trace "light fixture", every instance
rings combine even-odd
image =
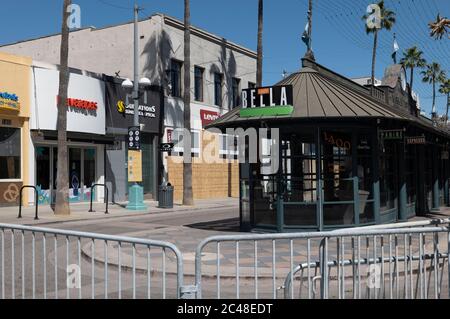
[[[127,89],[132,89],[133,87],[133,82],[129,79],[128,78],[122,82],[122,88]]]
[[[139,82],[139,85],[142,87],[147,87],[151,85],[151,83],[150,79],[149,79],[145,77],[143,78],[141,78]]]

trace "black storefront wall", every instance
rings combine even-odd
[[[449,203],[449,177],[447,152],[449,148],[449,141],[425,130],[399,122],[378,122],[364,123],[360,121],[338,125],[324,122],[311,126],[305,123],[288,127],[281,126],[280,156],[281,160],[280,170],[276,175],[260,175],[260,164],[240,164],[240,210],[242,230],[247,231],[253,228],[278,230],[279,232],[302,229],[327,229],[403,221],[416,215],[425,214]],[[409,137],[425,136],[425,142],[416,144],[407,142]],[[401,138],[385,136],[384,132],[395,130],[401,132]],[[285,166],[289,161],[293,164],[286,171]],[[351,145],[345,153],[346,144]],[[269,127],[277,127],[274,123]],[[301,151],[293,151],[295,147]]]
[[[105,154],[106,182],[112,193],[112,200],[116,202],[126,201],[128,189],[127,170],[127,140],[128,128],[134,125],[134,104],[130,94],[128,94],[121,86],[123,79],[105,76],[106,110],[106,131],[108,136],[113,136],[115,140],[114,146],[108,147]],[[139,108],[142,137],[143,167],[143,184],[145,196],[147,199],[156,198],[157,192],[157,186],[160,181],[160,171],[161,161],[158,150],[158,146],[161,138],[164,97],[162,88],[158,86],[151,86],[147,88],[146,92],[141,94]]]

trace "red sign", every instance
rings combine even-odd
[[[167,143],[172,143],[173,130],[167,130]]]
[[[210,111],[206,110],[200,110],[200,114],[203,127],[213,122],[219,118],[220,116],[221,115],[217,112]]]
[[[94,111],[98,109],[98,103],[96,102],[78,99],[71,98],[67,98],[67,106],[70,107],[89,110],[94,110]],[[57,102],[59,101],[59,97],[57,97]]]

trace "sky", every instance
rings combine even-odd
[[[371,71],[371,59],[373,44],[373,35],[366,35],[362,18],[366,11],[367,5],[375,0],[313,0],[313,24],[312,28],[313,48],[317,62],[347,77],[369,76]],[[392,63],[393,34],[395,32],[400,49],[399,58],[406,48],[416,45],[422,50],[427,61],[437,61],[450,77],[450,39],[435,40],[429,37],[427,23],[434,19],[438,12],[443,16],[450,17],[450,0],[385,0],[385,6],[396,12],[397,21],[391,31],[382,31],[379,36],[378,56],[376,67],[376,77],[381,79],[387,66]],[[298,71],[301,66],[301,61],[306,49],[301,39],[306,23],[308,0],[264,0],[265,5],[264,26],[264,85],[271,85],[281,80],[284,69],[289,73]],[[251,49],[256,50],[257,36],[257,0],[191,0],[192,24]],[[60,31],[62,4],[63,0],[24,0],[8,1],[2,0],[0,26],[0,45],[56,33]],[[101,27],[131,21],[133,17],[132,7],[134,0],[73,0],[81,9],[82,27],[92,26]],[[136,0],[143,9],[140,18],[144,18],[158,12],[183,20],[184,0]],[[415,72],[414,88],[420,95],[422,108],[428,115],[431,111],[432,86],[421,82],[419,71]],[[436,104],[438,113],[445,113],[447,99],[438,92]]]

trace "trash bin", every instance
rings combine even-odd
[[[159,203],[158,207],[168,209],[173,208],[173,196],[174,188],[169,182],[168,184],[164,184],[160,185],[159,190]]]

